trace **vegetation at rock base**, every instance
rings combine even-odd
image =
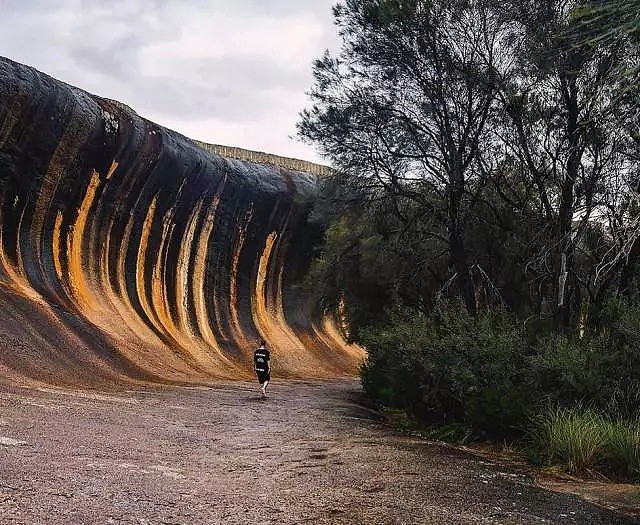
[[[561,462],[572,472],[580,473],[600,467],[606,473],[622,479],[640,481],[640,422],[637,417],[631,420],[615,419],[604,416],[596,411],[578,406],[572,408],[562,409],[557,408],[547,410],[534,419],[531,433],[533,454],[538,454],[537,460]]]
[[[342,0],[333,10],[343,45],[337,55],[326,54],[315,62],[311,106],[301,113],[299,136],[317,145],[335,169],[327,179],[314,214],[326,226],[326,241],[309,275],[318,308],[344,316],[350,338],[366,346],[369,356],[361,371],[365,390],[381,404],[405,411],[425,425],[448,425],[494,439],[522,439],[541,461],[563,461],[575,472],[596,467],[623,478],[637,478],[637,415],[640,408],[640,118],[640,5],[634,0],[609,2],[454,0]]]

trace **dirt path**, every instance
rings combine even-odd
[[[260,401],[253,384],[235,383],[212,388],[175,388],[105,394],[7,388],[0,389],[0,524],[268,524],[402,524],[616,524],[629,523],[567,495],[554,494],[534,487],[528,479],[454,451],[395,434],[376,423],[358,401],[361,395],[356,381],[333,382],[287,382],[273,385],[269,400]]]

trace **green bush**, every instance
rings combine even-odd
[[[521,421],[526,417],[530,402],[526,396],[524,357],[526,352],[522,330],[512,318],[501,311],[488,312],[474,320],[459,302],[442,304],[428,316],[416,314],[411,317],[392,316],[389,326],[382,328],[371,328],[362,332],[363,341],[368,350],[368,359],[362,369],[362,379],[365,390],[382,404],[407,410],[425,425],[461,423],[487,436],[499,437],[517,434]]]
[[[603,327],[589,338],[588,343],[592,371],[597,383],[591,395],[596,403],[613,417],[625,419],[634,419],[640,410],[640,304],[622,300],[611,300],[608,304],[604,318]]]
[[[549,459],[566,461],[574,471],[586,468],[598,457],[600,449],[589,451],[595,440],[590,429],[599,421],[595,414],[601,414],[602,421],[633,421],[640,408],[640,306],[621,302],[612,302],[606,313],[604,327],[597,333],[587,333],[582,337],[539,335],[528,333],[516,318],[498,309],[481,312],[473,319],[459,301],[441,302],[429,315],[416,312],[390,315],[385,326],[370,326],[359,331],[359,340],[368,348],[368,359],[361,371],[364,389],[382,405],[402,409],[426,427],[455,424],[480,437],[506,439],[522,437],[532,416],[547,406],[571,409],[568,413],[558,412],[555,420],[547,413],[548,432],[563,432],[559,442],[568,448],[561,454],[552,447],[554,434],[546,434],[548,442],[543,448]],[[616,473],[624,470],[621,463],[634,455],[633,432],[622,435],[620,430],[607,449]],[[584,404],[594,408],[592,413],[574,409]],[[622,474],[628,477],[634,470]]]
[[[599,371],[594,370],[592,350],[586,340],[573,340],[563,336],[545,336],[536,341],[534,351],[527,364],[531,384],[539,396],[538,402],[539,406],[552,405],[559,405],[572,406],[586,399],[592,399],[599,386],[598,376]]]

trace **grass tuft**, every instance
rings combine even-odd
[[[570,409],[557,408],[548,410],[535,419],[533,435],[534,445],[538,452],[550,462],[563,462],[571,473],[584,473],[593,467],[602,458],[604,450],[604,431],[605,421],[601,416],[592,410],[577,407]]]
[[[636,481],[640,480],[640,420],[627,421],[620,419],[612,421],[606,421],[605,423],[603,439],[604,443],[604,460],[606,465],[615,474],[629,480]]]
[[[561,463],[569,471],[576,474],[584,474],[595,468],[608,474],[627,481],[640,481],[640,419],[629,420],[621,418],[614,419],[608,418],[593,410],[578,406],[573,408],[559,408],[549,409],[534,419],[532,431],[533,454],[549,463]]]

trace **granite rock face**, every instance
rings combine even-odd
[[[353,374],[362,358],[362,350],[345,344],[332,318],[313,319],[297,285],[306,270],[321,232],[306,220],[317,182],[316,175],[290,169],[286,159],[261,155],[265,164],[219,156],[214,150],[144,119],[123,104],[91,95],[27,67],[0,57],[0,377],[12,381],[94,386],[141,382],[205,382],[212,379],[251,377],[251,353],[262,336],[274,350],[273,373],[287,377],[332,377]]]

